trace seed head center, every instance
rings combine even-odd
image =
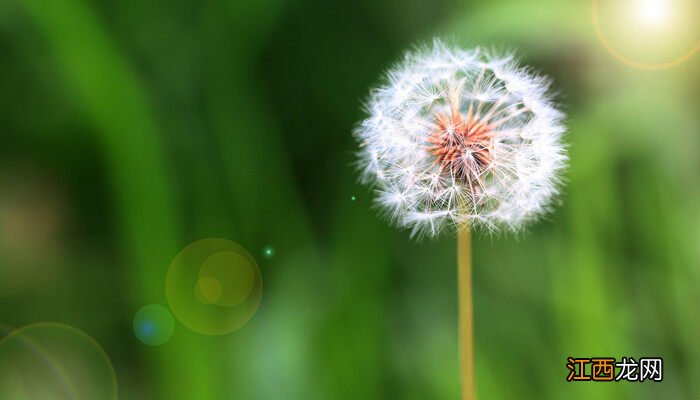
[[[493,132],[488,123],[480,120],[478,116],[473,114],[471,108],[464,117],[457,108],[453,106],[450,114],[443,111],[435,113],[435,123],[436,127],[429,135],[427,140],[432,146],[428,147],[430,154],[435,157],[435,164],[439,166],[440,170],[451,172],[453,176],[472,185],[480,186],[482,176],[493,162],[491,150]]]

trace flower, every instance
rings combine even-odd
[[[480,226],[493,232],[503,228],[514,232],[549,210],[560,185],[560,174],[567,160],[565,147],[561,140],[565,130],[562,120],[564,116],[554,105],[550,91],[550,80],[520,66],[512,55],[500,56],[479,49],[463,50],[449,47],[436,39],[432,47],[407,53],[402,61],[387,73],[386,83],[372,90],[366,109],[369,115],[353,132],[360,144],[359,163],[363,183],[374,183],[378,193],[376,201],[392,222],[401,227],[410,228],[412,236],[437,235],[447,227]]]

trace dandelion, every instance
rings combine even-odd
[[[550,81],[520,66],[512,56],[498,57],[477,49],[467,51],[449,48],[437,40],[431,49],[408,53],[402,62],[387,74],[387,83],[373,91],[367,106],[369,116],[354,132],[360,143],[360,164],[363,182],[376,184],[379,204],[391,221],[401,227],[410,228],[414,236],[436,236],[447,227],[481,226],[493,232],[503,228],[513,231],[548,211],[559,186],[559,173],[565,165],[566,157],[560,136],[566,131],[562,123],[563,114],[555,108],[550,95]]]
[[[451,48],[437,39],[431,47],[407,53],[401,62],[387,73],[385,83],[372,91],[366,108],[369,115],[354,132],[360,146],[359,163],[362,181],[376,186],[378,205],[391,222],[400,227],[410,229],[412,237],[437,236],[446,229],[458,232],[460,301],[460,321],[464,398],[473,399],[471,272],[471,230],[479,227],[491,232],[516,231],[550,210],[560,185],[560,173],[566,164],[567,156],[561,138],[565,130],[562,120],[564,116],[553,103],[550,80],[520,66],[512,55],[499,55],[478,49],[466,50]]]

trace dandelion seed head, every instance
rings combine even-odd
[[[362,181],[376,185],[378,194],[376,202],[390,220],[398,226],[408,228],[414,236],[436,236],[446,229],[477,226],[493,232],[503,229],[514,231],[547,212],[559,190],[560,174],[568,160],[561,138],[565,131],[562,112],[557,109],[550,93],[550,80],[522,67],[512,55],[503,56],[478,49],[466,50],[451,48],[437,39],[432,47],[407,53],[401,62],[388,72],[384,84],[372,90],[366,108],[368,116],[354,131],[360,146],[358,163]]]

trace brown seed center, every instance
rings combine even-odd
[[[492,163],[491,145],[493,137],[490,125],[479,120],[478,116],[473,115],[471,108],[465,117],[456,107],[452,107],[451,113],[441,112],[435,113],[436,129],[430,133],[427,140],[432,146],[428,147],[430,154],[436,157],[435,162],[444,171],[451,171],[453,176],[469,184],[475,190],[474,186],[481,187],[483,174]]]

